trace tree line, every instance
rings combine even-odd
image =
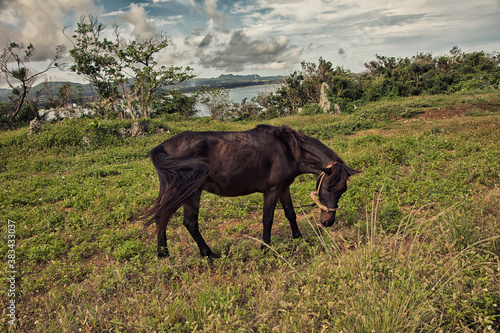
[[[203,89],[191,94],[183,94],[176,90],[160,93],[160,88],[181,83],[195,77],[192,67],[163,66],[159,60],[160,52],[170,45],[170,38],[164,33],[147,38],[129,40],[122,37],[119,26],[109,28],[92,15],[81,17],[72,36],[66,35],[67,28],[62,29],[73,47],[69,51],[72,61],[70,65],[61,62],[68,49],[63,45],[57,46],[53,57],[42,71],[35,72],[30,69],[30,63],[36,52],[35,46],[10,41],[0,55],[0,68],[12,92],[7,103],[0,103],[0,127],[11,127],[41,116],[38,111],[43,106],[63,110],[71,102],[77,102],[81,110],[84,105],[91,110],[94,117],[146,118],[163,114],[178,113],[188,117],[196,115],[196,103],[204,104],[212,117],[219,120],[258,118],[269,118],[299,113],[336,112],[351,112],[360,104],[385,98],[403,97],[425,94],[436,94],[460,91],[481,91],[500,88],[500,57],[498,53],[488,54],[481,52],[464,53],[456,46],[448,54],[435,57],[429,53],[420,53],[413,57],[399,58],[376,55],[376,59],[365,64],[365,72],[353,73],[322,58],[317,63],[301,62],[301,69],[284,78],[277,89],[265,92],[250,100],[245,99],[241,104],[231,103],[227,91]],[[56,93],[49,90],[47,82],[34,93],[30,94],[35,82],[49,70],[56,67],[77,73],[90,82],[96,98],[84,100],[80,87],[75,89],[68,83],[63,84]],[[82,115],[71,108],[66,111],[65,117]],[[329,109],[319,107],[320,100],[327,98]],[[42,101],[44,95],[50,96]]]
[[[462,91],[473,92],[500,88],[500,57],[499,53],[487,54],[481,51],[468,53],[462,52],[458,47],[454,47],[449,54],[435,57],[428,53],[420,53],[412,57],[399,58],[376,55],[376,59],[365,64],[365,71],[359,75],[340,66],[334,67],[330,61],[320,58],[318,64],[302,62],[302,70],[294,72],[286,78],[280,88],[273,93],[265,96],[260,96],[261,102],[268,112],[275,115],[283,115],[294,114],[304,109],[315,112],[320,112],[319,107],[321,87],[326,82],[326,93],[332,109],[336,106],[344,112],[352,112],[357,105],[386,98],[405,97],[426,94],[437,94],[457,92]]]

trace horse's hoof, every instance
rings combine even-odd
[[[266,252],[269,250],[269,245],[265,244],[261,244],[261,251]]]
[[[157,255],[158,259],[161,259],[169,257],[169,252],[161,251],[160,253],[159,251]]]
[[[220,256],[214,253],[212,253],[208,255],[208,259],[211,261],[215,260],[220,258]]]

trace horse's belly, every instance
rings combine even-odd
[[[241,196],[250,194],[258,192],[264,192],[264,189],[260,188],[257,184],[250,184],[239,181],[236,182],[229,179],[220,178],[216,180],[212,179],[207,179],[202,188],[208,192],[222,196],[226,196],[230,197]]]

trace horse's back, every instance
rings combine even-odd
[[[259,131],[255,129],[237,132],[221,131],[206,131],[202,132],[186,131],[176,135],[164,141],[161,145],[170,156],[207,158],[213,155],[219,155],[226,158],[232,156],[246,155],[253,152],[265,153],[270,148],[275,148],[279,145],[272,133]]]
[[[264,191],[270,186],[286,181],[293,181],[297,170],[290,167],[293,163],[293,155],[285,142],[275,134],[274,128],[265,126],[239,132],[196,132],[190,131],[181,133],[165,141],[161,145],[169,156],[187,158],[200,159],[209,164],[211,169],[211,176],[207,180],[205,189],[221,195],[234,196]]]

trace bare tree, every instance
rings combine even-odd
[[[65,45],[60,45],[56,47],[56,53],[43,70],[37,72],[29,68],[32,59],[36,53],[36,49],[31,43],[25,48],[23,44],[10,41],[8,45],[4,49],[0,57],[0,68],[5,77],[8,84],[13,90],[13,94],[19,98],[14,112],[11,117],[11,121],[15,119],[19,113],[24,103],[28,98],[29,93],[37,79],[49,70],[58,66],[57,61],[65,54],[66,50]],[[40,118],[36,109],[35,111],[37,118]]]

